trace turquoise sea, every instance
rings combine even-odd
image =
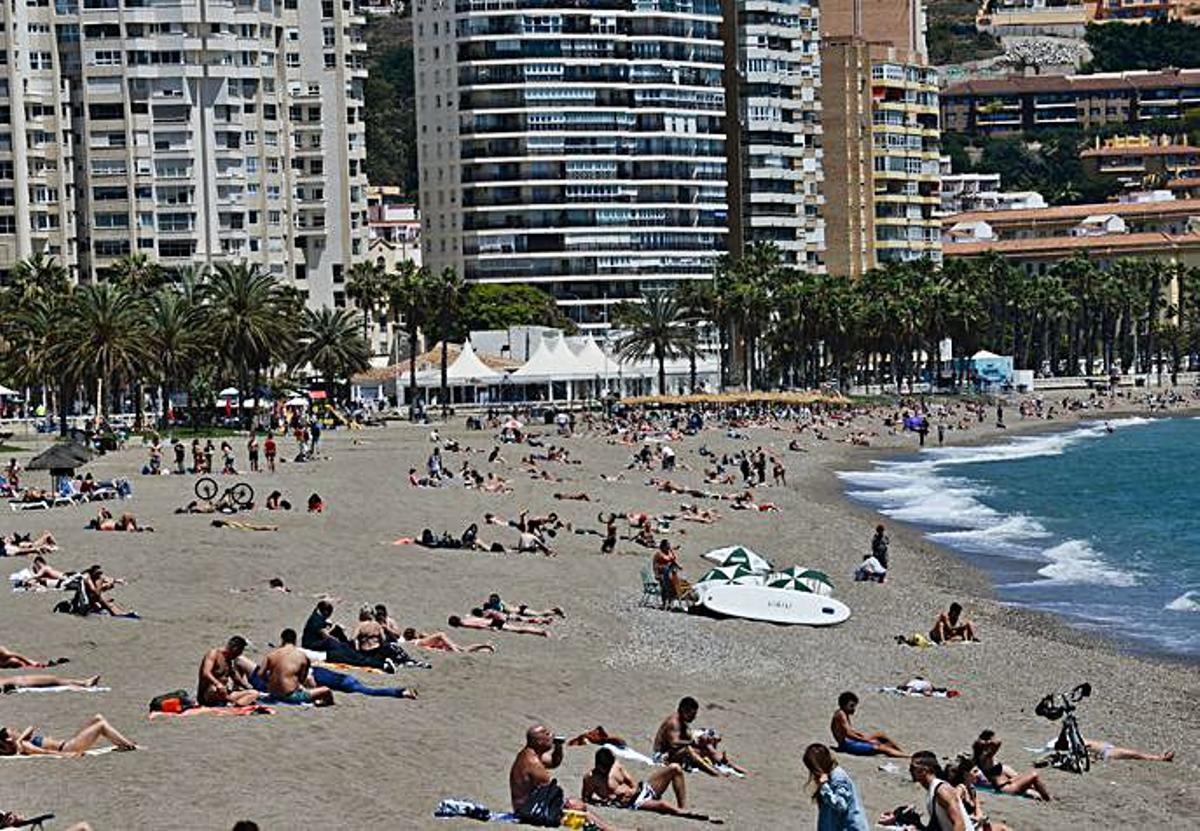
[[[871,470],[841,473],[850,497],[893,519],[923,528],[929,539],[954,549],[993,576],[1001,601],[1056,613],[1074,625],[1117,638],[1136,650],[1168,653],[1189,661],[1200,660],[1200,512],[1196,503],[1200,481],[1200,419],[1129,419],[1084,424],[1068,431],[1014,439],[989,446],[930,448],[910,457],[877,462]]]

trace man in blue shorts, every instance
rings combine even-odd
[[[907,758],[909,754],[905,753],[896,743],[885,734],[881,733],[866,734],[854,728],[851,719],[857,708],[860,699],[852,692],[843,692],[838,699],[838,707],[831,721],[831,731],[838,751],[857,756],[871,756],[880,754],[895,758]]]

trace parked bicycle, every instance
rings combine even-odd
[[[1052,753],[1049,758],[1049,763],[1057,768],[1077,773],[1084,773],[1090,769],[1090,757],[1075,715],[1077,703],[1091,695],[1091,684],[1084,682],[1068,693],[1059,692],[1047,695],[1039,703],[1035,709],[1036,714],[1051,721],[1062,719],[1062,725]]]
[[[225,489],[219,500],[216,499],[221,487],[215,479],[205,476],[197,480],[194,486],[195,495],[202,500],[212,501],[230,501],[239,508],[244,510],[248,509],[253,505],[254,493],[252,486],[244,482],[239,482]]]

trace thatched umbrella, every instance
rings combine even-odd
[[[56,443],[46,450],[34,457],[26,466],[26,470],[49,470],[53,486],[57,489],[57,483],[61,477],[73,477],[75,469],[85,464],[93,459],[95,454],[88,448],[77,443],[68,441]]]

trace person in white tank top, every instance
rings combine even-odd
[[[920,751],[912,756],[909,769],[912,780],[927,791],[926,806],[930,820],[930,827],[935,827],[940,831],[975,831],[975,827],[966,810],[955,787],[938,777],[941,771],[935,754],[930,751]]]

